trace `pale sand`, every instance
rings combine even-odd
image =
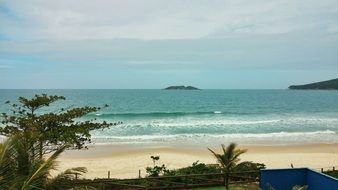
[[[84,176],[87,178],[102,178],[106,177],[109,170],[112,178],[133,178],[138,177],[138,171],[141,170],[141,175],[145,177],[145,168],[152,165],[151,155],[159,155],[160,157],[158,164],[165,164],[170,169],[178,168],[188,166],[198,160],[204,163],[215,163],[215,160],[206,147],[184,147],[180,146],[174,147],[168,147],[137,145],[96,145],[90,146],[88,150],[74,150],[65,152],[59,159],[59,169],[60,171],[73,167],[87,167],[88,173]],[[241,155],[242,161],[252,161],[266,164],[267,168],[289,168],[292,163],[296,167],[302,167],[317,168],[338,166],[338,144],[314,144],[312,145],[288,145],[282,146],[278,145],[270,146],[251,146],[239,147],[248,149],[248,153]],[[221,151],[221,146],[212,148],[218,152]]]

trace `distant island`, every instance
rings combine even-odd
[[[163,89],[165,90],[201,90],[197,88],[192,86],[185,86],[181,85],[183,86],[170,86],[166,88]]]
[[[338,90],[338,78],[336,79],[335,79],[324,81],[313,83],[302,85],[295,85],[289,86],[289,89],[296,90],[312,90],[310,89],[319,90]]]

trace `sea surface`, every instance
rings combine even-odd
[[[193,145],[201,144],[205,145],[232,142],[244,144],[298,144],[321,143],[338,143],[338,91],[308,90],[304,91],[286,90],[200,90],[196,91],[140,90],[0,90],[0,112],[9,112],[9,108],[3,103],[8,100],[14,101],[20,96],[31,97],[35,94],[46,93],[50,95],[63,95],[68,99],[52,105],[48,109],[40,110],[43,112],[56,110],[62,107],[75,107],[88,105],[94,106],[110,105],[96,113],[89,114],[79,120],[86,120],[96,118],[98,122],[104,121],[113,122],[122,122],[122,124],[104,130],[92,131],[93,143],[111,143],[115,144],[126,143],[189,144]]]

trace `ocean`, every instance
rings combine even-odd
[[[255,144],[259,145],[282,144],[338,143],[338,91],[308,90],[304,91],[292,90],[203,90],[191,91],[157,90],[0,90],[0,112],[9,112],[8,107],[3,103],[8,100],[14,101],[20,96],[31,97],[35,94],[46,93],[50,95],[63,95],[68,99],[52,105],[47,109],[41,111],[44,112],[56,110],[61,107],[94,106],[103,106],[108,103],[109,107],[79,119],[84,120],[96,118],[98,122],[104,121],[113,122],[122,122],[122,124],[103,130],[92,131],[93,142],[97,144],[170,144],[213,145],[222,143],[235,142],[242,144]]]

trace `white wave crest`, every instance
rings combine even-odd
[[[92,136],[93,139],[128,139],[133,140],[142,139],[146,140],[153,139],[158,139],[179,138],[194,138],[199,137],[224,138],[232,137],[230,138],[256,138],[277,137],[289,137],[306,136],[327,135],[336,135],[338,134],[334,131],[328,130],[323,130],[325,131],[302,132],[287,132],[281,131],[283,132],[267,133],[261,133],[257,134],[251,133],[246,133],[240,134],[242,133],[230,134],[187,134],[165,135],[146,135],[124,136],[110,136],[100,135]]]

